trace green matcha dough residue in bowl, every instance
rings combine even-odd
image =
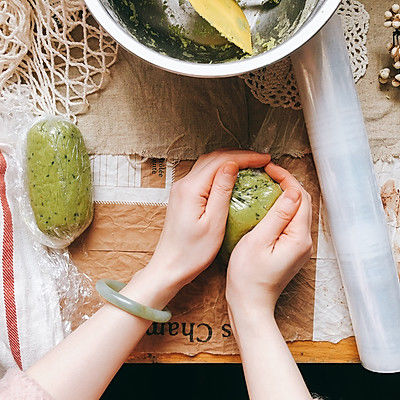
[[[232,194],[226,228],[226,231],[220,253],[224,262],[228,262],[231,253],[240,239],[262,220],[277,199],[282,193],[280,186],[269,177],[263,170],[257,169],[246,169],[239,172]]]
[[[89,157],[80,131],[73,123],[57,118],[50,118],[37,123],[28,131],[26,153],[27,161],[27,180],[31,205],[37,225],[40,231],[51,237],[71,242],[89,225],[93,216],[92,187],[90,163]]]

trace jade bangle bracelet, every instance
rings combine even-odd
[[[119,292],[127,285],[119,281],[102,279],[96,283],[96,290],[105,300],[117,307],[133,315],[153,322],[164,323],[170,320],[171,316],[171,312],[168,309],[160,310],[149,307],[136,302],[119,293]]]

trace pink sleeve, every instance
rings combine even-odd
[[[6,375],[0,380],[0,399],[27,400],[54,400],[51,396],[41,388],[39,384],[37,383],[25,373],[16,368],[14,368],[7,371]]]

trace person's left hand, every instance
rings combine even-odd
[[[265,166],[270,160],[270,155],[249,151],[229,150],[220,150],[200,157],[193,167],[189,174],[174,184],[172,188],[164,227],[150,266],[155,266],[161,275],[166,276],[180,287],[190,282],[201,272],[211,264],[218,252],[223,240],[231,195],[237,176],[238,170],[249,167],[256,168]]]

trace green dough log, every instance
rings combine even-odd
[[[269,177],[263,170],[255,169],[246,169],[239,172],[232,194],[227,222],[225,237],[220,252],[223,260],[227,263],[234,248],[241,238],[260,222],[282,193],[280,186]]]
[[[28,131],[26,152],[27,162],[27,177],[30,200],[35,219],[39,230],[51,237],[71,242],[90,224],[93,214],[92,190],[90,161],[81,132],[73,123],[56,118],[50,118],[37,123]]]

